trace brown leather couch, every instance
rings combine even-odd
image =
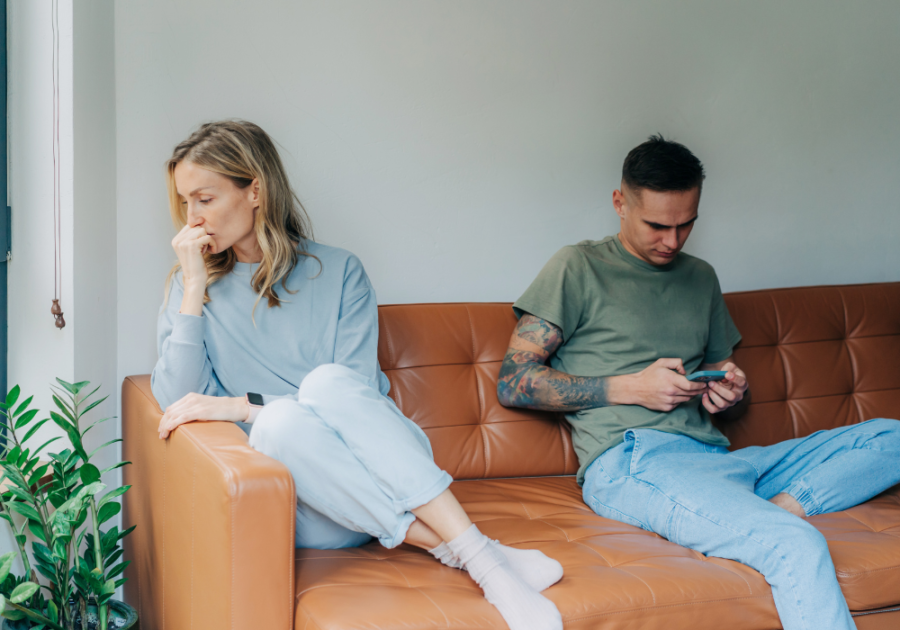
[[[126,557],[134,562],[127,571],[126,599],[138,608],[144,629],[172,630],[198,628],[330,630],[369,629],[504,629],[506,624],[464,572],[443,567],[424,552],[405,546],[389,551],[374,543],[355,549],[327,551],[293,549],[294,497],[292,479],[283,465],[251,449],[241,428],[225,422],[182,425],[165,443],[156,437],[160,413],[145,376],[133,376],[123,382],[123,428],[126,483],[134,484],[125,501],[125,526],[139,526],[126,541]],[[634,527],[596,516],[585,506],[573,477],[577,464],[566,425],[554,415],[502,408],[495,392],[498,371],[515,319],[508,303],[381,306],[379,358],[399,407],[428,432],[438,464],[459,480],[451,487],[483,532],[510,545],[539,549],[564,564],[565,578],[545,593],[560,609],[567,628],[780,629],[770,590],[760,574],[735,562],[706,557]],[[723,427],[735,447],[770,443],[876,417],[900,417],[900,283],[831,287],[814,287],[729,294],[725,300],[744,338],[734,357],[749,375],[754,401],[744,419]],[[810,519],[827,537],[840,583],[860,630],[900,628],[900,486],[856,508]]]

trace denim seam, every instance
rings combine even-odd
[[[668,499],[674,504],[702,519],[706,520],[740,537],[750,540],[774,553],[776,549],[751,536],[737,531],[730,527],[719,522],[715,519],[689,508],[673,498],[653,484],[633,476],[635,480],[648,486]],[[800,608],[800,599],[798,598],[796,588],[797,584],[790,570],[786,572],[791,582],[791,591],[794,595],[797,606],[798,613]],[[790,568],[790,564],[786,562],[784,556],[780,553],[776,555],[785,567]],[[809,627],[805,620],[800,616],[805,628]]]
[[[747,459],[736,455],[733,453],[728,453],[728,455],[743,462],[744,462],[752,467],[756,473],[757,477],[757,481],[762,478],[763,475],[759,469],[754,463]]]

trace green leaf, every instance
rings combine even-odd
[[[31,396],[22,403],[18,407],[13,414],[14,418],[15,417],[19,416],[29,405],[33,401],[33,396]]]
[[[10,600],[12,603],[19,604],[30,598],[40,587],[36,584],[30,581],[19,584],[12,592],[10,596]]]
[[[107,442],[93,450],[90,454],[90,457],[92,457],[99,451],[107,446],[124,441],[120,438],[118,438]],[[93,428],[94,425],[92,425],[87,429]],[[85,433],[88,431],[86,429]]]
[[[111,529],[101,536],[101,552],[104,556],[108,554],[108,552],[115,548],[115,546],[118,540],[118,528],[114,525]]]
[[[126,583],[128,579],[126,578],[122,578],[118,580],[116,580],[115,584],[116,588],[120,587]]]
[[[99,469],[94,465],[86,462],[80,469],[80,477],[82,482],[86,485],[99,481],[101,476]]]
[[[82,382],[75,383],[72,385],[75,390],[74,393],[77,395],[82,389],[90,384],[90,382],[88,381],[80,381]]]
[[[111,502],[104,505],[99,509],[98,516],[98,524],[102,524],[115,516],[120,512],[121,508],[120,503]]]
[[[73,395],[77,395],[78,391],[76,388],[76,386],[61,379],[57,377],[55,380],[67,391]]]
[[[48,563],[52,563],[52,553],[46,545],[40,543],[32,543],[32,551],[35,559]]]
[[[53,492],[49,494],[49,499],[52,505],[57,509],[65,503],[66,499],[66,494],[64,490],[59,490]]]
[[[52,600],[47,603],[47,610],[49,619],[55,623],[59,621],[58,608],[56,604]]]
[[[39,523],[41,522],[41,517],[35,508],[28,504],[20,502],[11,503],[11,509],[26,517]]]
[[[16,466],[18,459],[19,455],[21,454],[21,450],[19,446],[15,446],[14,448],[10,450],[7,454],[6,461],[11,464]]]
[[[103,585],[101,592],[103,594],[113,594],[116,588],[114,579],[108,579]]]
[[[20,392],[20,387],[16,384],[8,393],[5,399],[5,406],[8,408],[12,407],[18,399]]]
[[[119,533],[118,538],[120,540],[132,532],[136,527],[136,525],[134,525]]]
[[[129,490],[133,486],[129,485],[118,487],[106,494],[101,500],[99,504],[100,507],[104,506],[107,502],[117,497],[122,495]]]
[[[80,412],[80,415],[83,416],[98,405],[102,403],[109,398],[105,396],[93,402]]]
[[[65,430],[69,430],[72,426],[71,422],[56,412],[51,410],[50,415],[52,420],[59,426]]]
[[[109,555],[104,557],[104,564],[107,566],[111,565],[117,561],[123,554],[123,550],[120,548],[115,548]]]
[[[46,474],[49,469],[49,464],[44,464],[34,469],[30,476],[28,480],[29,485],[34,485],[40,481]]]
[[[39,411],[38,409],[33,409],[21,415],[18,419],[15,424],[15,429],[18,430],[25,427],[36,416]]]
[[[124,461],[116,464],[101,471],[101,474],[105,474],[113,470],[117,469],[126,465],[133,464],[129,461]]]
[[[54,541],[53,550],[53,562],[62,562],[66,560],[67,554],[67,546],[68,540],[59,538]]]
[[[45,418],[32,425],[21,440],[22,443],[26,443],[38,430],[44,424],[50,420],[50,418]]]
[[[17,553],[13,551],[0,555],[0,583],[2,583],[6,578],[8,576]]]

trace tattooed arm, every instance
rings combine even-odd
[[[636,404],[660,411],[669,411],[707,389],[705,384],[687,381],[681,359],[661,359],[637,374],[602,377],[586,377],[570,375],[544,365],[549,358],[563,343],[562,329],[550,322],[526,313],[519,321],[513,333],[500,372],[498,384],[498,399],[503,406],[565,412],[621,404]]]

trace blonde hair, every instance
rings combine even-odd
[[[175,187],[174,172],[179,162],[186,161],[229,178],[239,188],[247,188],[255,178],[259,186],[259,207],[255,214],[254,229],[263,259],[250,282],[257,295],[251,318],[262,296],[267,298],[269,308],[280,305],[281,301],[274,287],[280,280],[285,291],[292,293],[286,286],[287,279],[297,264],[300,255],[319,259],[306,251],[306,242],[313,239],[309,217],[291,186],[274,143],[258,125],[242,120],[225,120],[204,124],[176,147],[171,158],[167,162],[167,183],[171,217],[178,231],[187,223],[186,210]],[[209,302],[208,287],[233,270],[237,258],[232,247],[224,251],[204,254],[209,275],[204,303]],[[166,302],[168,298],[171,281],[180,266],[177,262],[168,275],[166,283]]]

